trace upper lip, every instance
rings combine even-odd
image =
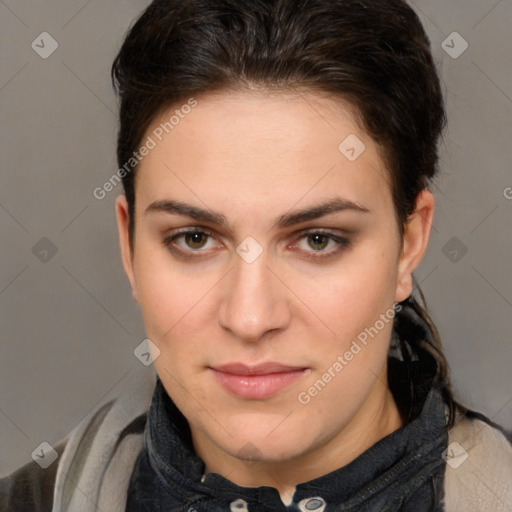
[[[275,373],[281,373],[297,371],[306,369],[305,367],[291,366],[275,362],[268,362],[255,365],[248,365],[241,363],[232,363],[211,367],[214,370],[235,375],[263,375]]]

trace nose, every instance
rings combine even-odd
[[[226,276],[220,306],[218,310],[218,321],[221,327],[230,332],[239,339],[250,342],[259,341],[267,332],[283,329],[289,325],[291,318],[290,306],[286,294],[286,288],[268,267],[268,263],[263,253],[256,261],[248,263],[241,258],[236,259],[234,269]]]

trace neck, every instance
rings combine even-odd
[[[366,400],[357,413],[342,430],[327,442],[291,459],[276,461],[257,460],[252,462],[239,459],[227,453],[199,431],[192,431],[195,450],[205,463],[206,469],[205,473],[216,472],[240,486],[249,487],[271,486],[277,489],[285,506],[291,502],[297,484],[312,480],[345,466],[381,439],[404,425],[393,397],[388,387],[382,383],[387,381],[387,375],[380,376]]]

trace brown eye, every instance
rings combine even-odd
[[[308,235],[307,240],[310,247],[314,250],[323,250],[328,244],[330,239],[328,236],[321,234],[310,234],[312,235]]]
[[[196,254],[197,255],[202,254],[215,247],[215,238],[210,232],[194,229],[195,230],[190,230],[172,233],[167,235],[162,241],[163,245],[167,247],[172,253],[179,257],[183,256],[188,253],[188,255]]]
[[[339,236],[331,232],[326,232],[319,230],[308,230],[310,231],[298,233],[298,238],[292,246],[293,249],[298,249],[303,258],[318,262],[341,255],[342,251],[351,247],[351,243],[349,239],[344,237]]]
[[[208,237],[205,233],[199,232],[192,233],[188,233],[184,234],[184,240],[187,246],[192,249],[198,249],[202,248],[206,244]]]

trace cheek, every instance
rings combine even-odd
[[[138,300],[149,336],[161,341],[169,334],[192,307],[195,301],[197,303],[199,290],[195,290],[194,279],[188,279],[179,272],[179,268],[166,253],[166,251],[159,248],[146,250],[142,248],[136,255],[134,274],[136,280]]]
[[[140,259],[143,263],[138,265],[135,271],[135,278],[137,285],[138,300],[145,322],[154,329],[160,330],[165,328],[169,329],[173,326],[174,315],[168,316],[173,309],[169,308],[169,304],[176,304],[179,291],[181,287],[179,282],[177,282],[170,267],[164,264],[159,257],[141,252],[139,253]],[[177,314],[176,307],[174,310]]]
[[[336,339],[351,340],[367,327],[374,324],[379,315],[386,312],[393,305],[395,293],[397,272],[394,255],[395,248],[374,242],[366,248],[356,251],[338,267],[330,273],[326,274],[315,280],[305,279],[301,282],[299,293],[304,297],[304,302],[311,305],[311,309],[318,313],[320,318],[336,333]]]
[[[328,416],[332,425],[348,422],[361,406],[375,383],[382,379],[381,373],[386,362],[392,330],[394,314],[394,287],[396,273],[394,258],[386,257],[387,251],[377,251],[368,261],[364,258],[359,259],[357,264],[350,266],[351,271],[331,282],[330,293],[317,294],[315,306],[336,333],[335,343],[316,343],[317,368],[302,391],[307,394],[312,391],[311,401],[304,412],[312,423],[318,422],[318,428],[322,428],[322,422]]]
[[[204,328],[211,328],[211,322],[215,317],[214,288],[219,278],[212,273],[194,275],[189,272],[184,272],[179,263],[173,261],[163,250],[147,250],[138,252],[139,264],[135,266],[135,277],[137,284],[138,301],[143,317],[147,335],[161,350],[159,361],[155,361],[155,366],[159,363],[176,370],[178,365],[184,361],[192,363],[200,358],[205,349],[204,344]]]

